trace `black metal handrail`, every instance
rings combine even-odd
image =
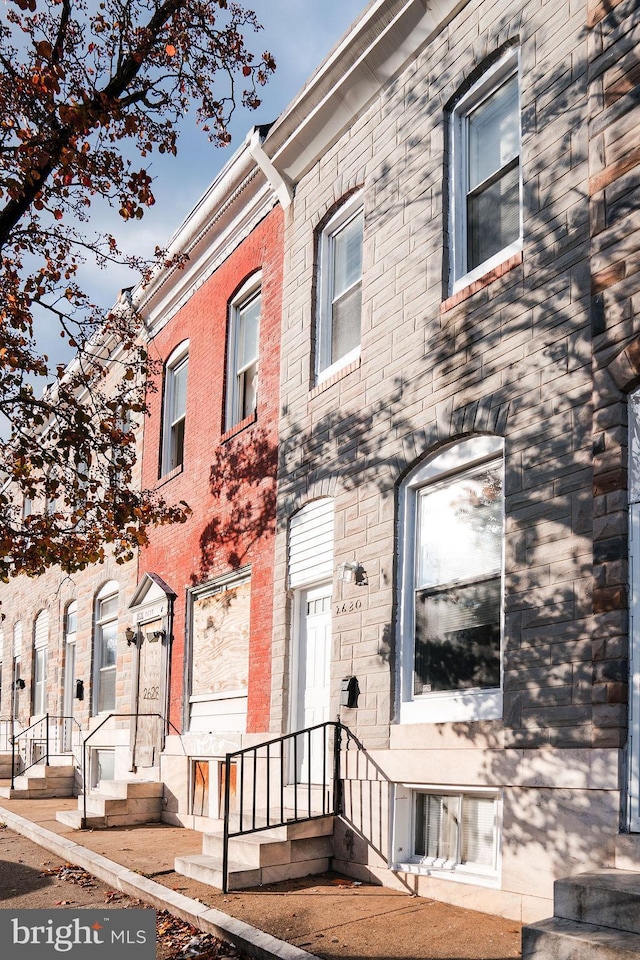
[[[358,743],[351,731],[338,720],[325,722],[226,754],[225,761],[223,840],[223,892],[228,893],[229,841],[234,837],[262,831],[295,822],[302,822],[325,816],[340,814],[342,807],[341,757],[344,733],[347,738],[347,746],[351,740]],[[237,791],[238,814],[238,829],[231,829],[231,768],[235,762],[238,775]],[[293,810],[285,810],[285,794],[288,789],[293,794]],[[265,803],[263,822],[259,822],[258,795]],[[247,789],[250,793],[247,817],[249,822],[245,825],[245,800]],[[304,789],[307,802],[300,803],[297,792],[300,787]],[[320,792],[320,803],[314,809],[313,798]],[[319,779],[315,781],[311,777],[319,775]]]
[[[75,717],[53,715],[47,714],[12,736],[11,740],[12,750],[11,777],[11,789],[14,789],[16,772],[16,753],[20,756],[20,746],[19,742],[23,737],[25,742],[24,762],[20,774],[22,775],[35,766],[44,762],[48,766],[50,755],[50,721],[72,721],[81,730],[80,725]],[[35,742],[44,743],[45,751],[43,755],[27,764],[27,742]],[[30,732],[44,725],[44,736],[28,736]]]

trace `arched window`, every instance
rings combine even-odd
[[[228,358],[225,426],[227,430],[256,413],[257,403],[259,348],[259,331],[261,308],[261,272],[251,276],[231,301],[229,309],[228,344],[227,354]]]
[[[399,632],[401,705],[400,720],[408,722],[461,720],[500,717],[502,712],[501,673],[501,648],[503,577],[503,442],[500,437],[478,436],[451,446],[416,467],[403,482],[400,493],[400,605]]]
[[[95,613],[95,649],[94,653],[95,671],[94,675],[95,693],[93,700],[94,713],[113,711],[116,705],[116,672],[119,584],[115,581],[109,581],[101,589],[96,598]]]

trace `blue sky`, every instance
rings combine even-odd
[[[263,103],[255,112],[237,108],[231,125],[232,145],[224,149],[214,147],[189,116],[183,121],[177,158],[155,156],[151,168],[157,205],[146,212],[142,221],[124,225],[115,212],[103,221],[120,239],[126,250],[148,253],[157,244],[168,240],[193,207],[222,166],[242,142],[250,126],[275,120],[367,4],[367,0],[243,0],[246,6],[254,10],[264,30],[246,37],[248,47],[258,53],[268,49],[276,59],[277,71],[262,91]],[[113,304],[121,287],[135,283],[136,278],[125,272],[111,268],[106,271],[87,270],[84,281],[93,296],[107,309]]]

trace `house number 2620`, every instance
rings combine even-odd
[[[335,613],[338,615],[348,613],[356,612],[362,609],[362,599],[357,599],[355,600],[345,601],[336,605]]]

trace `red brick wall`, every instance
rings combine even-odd
[[[150,396],[151,415],[144,430],[143,485],[156,488],[169,502],[187,501],[193,512],[186,524],[159,528],[151,532],[149,545],[141,552],[140,573],[155,572],[176,592],[170,686],[170,719],[180,729],[182,721],[187,588],[252,564],[251,626],[248,716],[248,732],[268,730],[272,623],[273,565],[278,423],[283,224],[282,211],[277,206],[267,216],[191,298],[151,343],[151,354],[163,363],[183,340],[190,339],[183,470],[166,478],[158,478],[162,423],[162,374],[156,377],[156,390]],[[224,434],[225,367],[229,301],[245,279],[261,268],[262,278],[257,416]]]

